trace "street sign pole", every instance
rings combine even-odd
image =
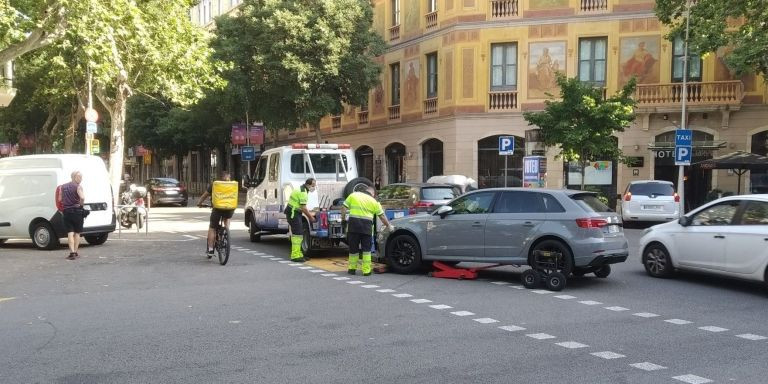
[[[515,143],[514,136],[499,136],[499,155],[504,156],[504,187],[507,187],[508,160],[508,156],[513,155],[514,151]]]
[[[505,160],[504,165],[504,186],[506,189],[507,185],[507,174],[508,160],[508,156],[504,156]]]
[[[682,99],[681,114],[681,120],[680,129],[687,129],[686,112],[687,90],[687,81],[688,61],[689,57],[688,52],[689,25],[690,15],[690,1],[686,0],[686,10],[685,14],[686,20],[686,24],[684,46],[683,75],[682,90],[681,95]],[[679,165],[678,174],[677,192],[680,199],[680,208],[681,214],[685,214],[685,179],[684,175],[685,171],[685,165]],[[692,141],[691,143],[691,150],[692,148]]]

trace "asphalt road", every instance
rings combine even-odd
[[[377,274],[369,277],[349,276],[328,255],[301,266],[288,262],[289,244],[286,237],[265,237],[263,243],[250,243],[241,221],[233,223],[233,251],[229,264],[223,267],[203,256],[207,211],[193,208],[153,208],[149,234],[130,232],[115,234],[102,246],[84,246],[79,261],[65,261],[66,248],[49,252],[33,250],[30,241],[0,245],[0,383],[535,383],[705,383],[710,382],[767,383],[768,294],[760,285],[686,274],[666,281],[645,276],[635,247],[628,262],[616,266],[607,280],[590,276],[569,280],[565,291],[526,290],[519,285],[521,268],[507,267],[484,271],[477,280],[447,280],[418,275]],[[626,230],[631,246],[636,247],[642,229]]]

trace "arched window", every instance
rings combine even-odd
[[[478,187],[482,188],[499,187],[505,187],[505,172],[506,174],[506,186],[511,187],[517,187],[522,186],[523,166],[523,159],[525,151],[525,139],[522,137],[514,136],[515,142],[515,150],[513,155],[505,156],[499,155],[499,135],[484,138],[478,141]]]
[[[355,154],[357,166],[358,175],[361,177],[365,177],[372,181],[374,180],[373,171],[374,167],[373,148],[364,145],[355,150]]]
[[[423,181],[427,181],[430,177],[444,174],[443,173],[443,165],[444,161],[443,146],[443,142],[437,139],[429,139],[422,144],[422,153]]]
[[[405,182],[405,161],[406,149],[404,145],[400,143],[393,143],[386,147],[385,151],[387,166],[388,184],[400,182]]]

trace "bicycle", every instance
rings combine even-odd
[[[216,233],[214,243],[214,249],[222,266],[228,262],[230,252],[229,229],[224,224],[225,218],[221,217],[215,231]],[[212,208],[211,204],[202,204],[200,207]],[[211,259],[213,255],[208,255],[207,258]],[[207,241],[206,243],[206,252],[207,250]]]

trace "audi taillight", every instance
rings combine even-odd
[[[598,218],[581,218],[576,220],[576,224],[577,222],[578,227],[583,228],[590,229],[598,229],[603,227],[607,225],[608,223],[606,219]]]
[[[624,200],[627,201],[631,201],[632,194],[630,193],[632,192],[627,192],[624,197]]]
[[[681,202],[680,201],[680,195],[679,197],[678,193],[674,193],[674,201],[677,203]]]

